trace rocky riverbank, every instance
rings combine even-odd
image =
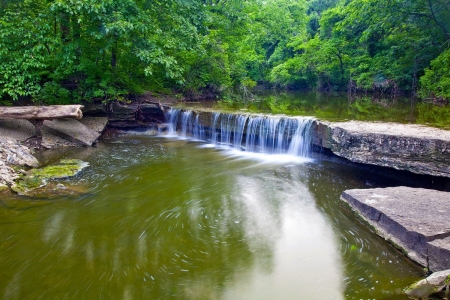
[[[31,187],[29,178],[33,177],[34,187],[39,187],[45,185],[46,180],[52,178],[72,176],[77,173],[73,170],[81,169],[85,166],[78,167],[78,163],[69,164],[63,163],[58,165],[58,174],[55,173],[55,168],[53,168],[51,174],[36,173],[40,165],[39,161],[33,156],[34,151],[41,148],[48,149],[71,146],[90,146],[94,144],[100,136],[107,125],[108,119],[104,117],[97,118],[87,117],[81,120],[63,119],[47,120],[43,122],[41,133],[42,137],[36,137],[36,130],[33,124],[26,120],[5,119],[0,121],[0,134],[1,138],[0,147],[0,191],[11,189],[18,193],[25,194]]]
[[[13,185],[15,180],[19,178],[20,168],[23,167],[33,167],[35,168],[39,166],[39,162],[37,160],[32,154],[32,152],[27,146],[23,145],[16,141],[10,140],[0,141],[0,190],[8,189],[9,186]],[[10,166],[15,166],[15,169]]]

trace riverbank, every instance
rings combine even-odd
[[[415,125],[407,125],[391,123],[365,122],[357,122],[353,121],[336,123],[310,119],[305,134],[309,136],[311,143],[349,161],[361,164],[378,166],[392,170],[398,170],[430,176],[436,176],[431,178],[449,178],[449,170],[450,132],[438,129]],[[96,131],[98,138],[108,122],[108,132],[114,131],[141,130],[146,132],[164,128],[165,119],[164,108],[158,103],[146,103],[127,105],[121,105],[116,103],[107,109],[104,105],[94,105],[86,107],[86,114],[90,116],[83,119],[79,122],[83,126],[90,127],[89,132]],[[237,125],[233,126],[226,125],[222,128],[214,127],[233,119],[237,115],[242,116],[241,120],[250,120],[250,114],[214,114],[210,111],[192,111],[186,113],[186,118],[181,117],[173,124],[175,128],[184,128],[185,133],[195,130],[223,135],[236,136],[235,132],[226,133],[226,130],[235,130]],[[3,125],[0,130],[4,138],[14,140],[4,147],[15,148],[15,153],[20,152],[31,154],[31,150],[24,145],[35,133],[32,126],[25,121],[19,124],[17,120],[0,121]],[[50,126],[59,123],[54,122],[44,127],[42,140],[46,148],[65,146],[71,146],[92,145],[97,138],[86,138],[83,133],[77,132],[71,138],[67,138],[67,125],[59,128],[61,136],[52,134],[58,129],[54,127],[49,130]],[[3,186],[12,185],[21,173],[20,167],[15,169],[5,165],[8,160],[4,159],[4,173],[10,176],[3,181]],[[28,164],[21,162],[19,166],[35,167],[37,165]],[[262,118],[288,118],[277,116],[266,116]],[[245,122],[240,132],[245,133]],[[405,192],[401,195],[409,195]]]

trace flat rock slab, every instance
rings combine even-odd
[[[319,146],[329,149],[335,154],[357,163],[369,164],[409,171],[415,173],[450,178],[450,131],[420,125],[408,124],[352,121],[335,123],[322,121],[316,121],[313,127],[313,134],[312,143]]]
[[[327,123],[333,126],[341,128],[352,132],[365,133],[374,133],[407,137],[413,137],[430,139],[431,138],[445,140],[450,141],[450,131],[421,125],[413,124],[409,124],[372,122],[350,121],[347,122],[337,122],[333,123],[329,122]]]
[[[108,118],[106,117],[83,117],[82,119],[78,120],[81,123],[100,134],[104,131],[105,128],[108,123]]]
[[[56,119],[51,121],[44,121],[43,128],[50,132],[50,133],[68,140],[73,142],[77,142],[87,146],[90,146],[99,138],[100,134],[83,124],[76,120],[72,119]]]
[[[450,269],[450,193],[426,189],[403,187],[394,187],[392,188],[360,189],[348,190],[343,192],[341,199],[349,204],[352,209],[365,221],[374,228],[377,233],[400,249],[412,259],[433,271]]]

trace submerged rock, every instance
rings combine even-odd
[[[58,164],[50,165],[43,168],[35,169],[30,170],[27,174],[23,176],[19,179],[12,185],[11,189],[15,192],[22,195],[29,195],[31,191],[46,186],[49,180],[62,179],[69,178],[75,176],[81,172],[85,167],[89,166],[89,164],[81,160],[75,159],[62,159]]]
[[[438,272],[434,273],[425,279],[419,281],[407,287],[404,291],[408,296],[420,299],[429,297],[435,294],[443,294],[439,296],[444,296],[449,300],[448,290],[450,287],[450,270],[445,270]]]
[[[9,186],[8,185],[0,184],[0,192],[7,191],[9,190]]]

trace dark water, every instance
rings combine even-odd
[[[348,210],[340,204],[339,195],[344,189],[400,184],[349,166],[305,159],[268,159],[264,156],[243,156],[188,141],[159,138],[129,136],[100,143],[97,148],[76,149],[61,155],[89,161],[90,166],[80,177],[62,182],[80,193],[62,197],[35,200],[1,193],[0,212],[0,298],[5,299],[392,299],[408,299],[401,294],[401,289],[423,276],[421,269],[354,219]]]

